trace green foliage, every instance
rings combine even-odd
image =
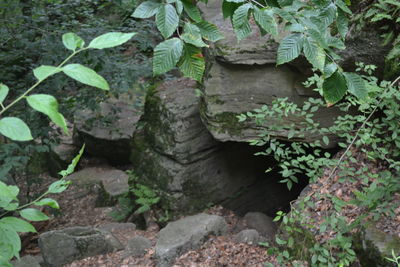
[[[302,1],[298,0],[288,1],[266,1],[224,0],[222,4],[223,18],[231,18],[232,25],[238,40],[244,39],[250,35],[252,31],[249,20],[254,19],[262,34],[268,33],[278,39],[278,28],[282,28],[282,32],[286,35],[280,42],[277,54],[277,66],[294,60],[303,53],[305,57],[320,75],[324,81],[322,93],[329,106],[339,102],[348,91],[358,97],[364,97],[367,93],[362,78],[353,73],[345,74],[341,67],[336,63],[340,58],[336,51],[345,49],[344,41],[349,27],[347,17],[353,13],[342,0]],[[207,47],[205,40],[216,41],[220,38],[207,39],[209,34],[196,25],[209,23],[202,21],[198,8],[190,1],[172,1],[168,3],[161,3],[157,1],[146,1],[139,6],[132,15],[137,18],[148,18],[155,15],[158,29],[165,38],[172,38],[162,43],[154,53],[153,74],[158,75],[169,71],[179,62],[179,66],[183,74],[196,80],[201,81],[204,70],[204,64],[202,55],[194,60],[193,53],[182,53],[189,50],[187,46],[192,45],[198,48]],[[179,28],[179,21],[185,21],[182,35]],[[163,62],[163,56],[169,60]],[[212,26],[214,33],[217,27]],[[182,2],[184,8],[182,13]]]
[[[99,36],[90,43],[88,47],[84,47],[84,43],[80,37],[75,34],[67,34],[62,37],[65,47],[73,51],[71,55],[56,67],[49,66],[36,68],[35,75],[38,81],[14,100],[5,105],[1,105],[0,116],[7,111],[23,99],[26,99],[29,105],[34,109],[47,115],[54,123],[62,128],[67,132],[66,123],[63,116],[58,111],[58,104],[56,98],[50,95],[44,94],[31,94],[32,91],[45,80],[61,70],[69,76],[83,83],[95,86],[101,89],[108,89],[108,85],[106,81],[92,70],[77,64],[73,64],[65,65],[73,56],[85,50],[92,48],[100,49],[110,47],[121,44],[127,41],[133,34],[110,33]],[[18,232],[34,232],[35,230],[32,225],[25,221],[11,216],[5,217],[8,213],[18,212],[19,216],[28,221],[43,221],[50,218],[41,211],[35,208],[29,208],[33,205],[42,206],[49,206],[55,208],[60,208],[56,201],[50,198],[43,198],[49,194],[61,193],[66,190],[70,182],[63,179],[68,175],[72,173],[80,158],[83,152],[84,146],[65,171],[60,172],[61,179],[51,184],[46,192],[33,201],[21,206],[18,199],[19,187],[8,185],[0,180],[0,208],[6,211],[0,215],[0,250],[2,253],[0,260],[3,265],[10,266],[9,261],[14,257],[19,257],[19,252],[21,248],[21,243]],[[14,141],[28,141],[33,139],[29,128],[22,119],[14,117],[5,117],[0,120],[0,133]],[[3,99],[7,97],[8,88],[3,85],[2,87],[3,95]]]
[[[166,40],[158,45],[154,50],[153,65],[153,74],[158,75],[169,71],[178,65],[183,74],[196,80],[201,82],[205,68],[205,62],[200,48],[208,46],[204,41],[216,41],[222,38],[222,34],[218,30],[216,26],[211,23],[202,20],[199,9],[190,1],[184,0],[185,1],[176,0],[163,3],[156,1],[146,1],[140,4],[131,16],[138,18],[149,18],[155,15],[155,21],[158,29]],[[185,22],[183,26],[183,33],[180,33],[179,22],[185,18]],[[177,31],[178,37],[173,36]]]
[[[397,267],[400,267],[400,255],[398,256],[397,257],[394,251],[395,250],[392,250],[392,257],[390,258],[386,258],[389,262],[393,262],[393,263],[397,264]]]
[[[61,193],[67,189],[70,182],[63,178],[72,173],[82,154],[84,149],[83,146],[79,153],[68,167],[68,169],[62,172],[62,178],[49,186],[48,190],[32,202],[22,205],[21,206],[18,199],[19,187],[8,185],[0,181],[0,209],[6,211],[0,215],[0,252],[1,250],[0,262],[1,266],[13,266],[8,262],[14,257],[19,258],[19,252],[21,248],[21,241],[18,233],[36,232],[35,228],[27,221],[42,221],[47,220],[50,218],[41,211],[35,208],[28,208],[33,205],[38,206],[50,206],[48,207],[59,209],[59,206],[55,199],[45,198],[48,194]],[[16,211],[22,219],[12,216]],[[7,216],[5,215],[11,214],[11,216]]]
[[[301,107],[284,99],[277,99],[269,106],[265,105],[258,109],[238,116],[239,121],[253,120],[267,128],[258,139],[251,141],[251,145],[265,147],[256,155],[271,155],[276,159],[278,168],[283,178],[281,182],[286,183],[289,189],[305,174],[313,183],[324,175],[323,171],[331,168],[336,171],[335,176],[342,180],[353,181],[355,176],[361,182],[361,187],[353,192],[353,199],[345,201],[329,193],[314,193],[314,200],[310,202],[310,195],[306,196],[294,206],[289,214],[278,212],[275,221],[282,221],[281,227],[286,235],[276,237],[276,242],[282,249],[270,251],[277,254],[282,264],[293,259],[308,260],[312,266],[349,266],[356,258],[353,248],[350,232],[361,227],[362,219],[368,215],[376,220],[383,216],[395,216],[394,208],[391,202],[393,195],[400,191],[400,184],[396,174],[400,169],[399,159],[400,153],[399,130],[397,124],[400,117],[400,98],[399,87],[386,81],[378,82],[377,78],[370,75],[375,67],[358,63],[358,71],[366,74],[344,73],[343,83],[347,83],[351,89],[353,83],[364,80],[367,94],[356,97],[357,91],[350,95],[338,106],[345,114],[337,117],[331,127],[322,127],[313,118],[324,105],[323,100],[310,98]],[[387,164],[388,170],[374,173],[365,168],[357,170],[348,166],[358,160],[347,150],[340,159],[332,157],[323,147],[330,144],[332,136],[338,136],[339,146],[345,149],[352,145],[372,160],[378,160]],[[307,209],[313,209],[313,202],[328,199],[332,205],[331,211],[322,218],[319,227],[315,227],[316,221],[307,214]],[[344,206],[350,204],[361,208],[364,212],[351,225],[338,215]],[[326,243],[320,243],[307,236],[329,235],[335,233]],[[320,86],[327,81],[315,75],[306,84]],[[286,132],[290,143],[280,141],[274,136],[275,132]],[[320,136],[319,140],[305,143],[303,139],[309,136]],[[376,110],[380,110],[383,116],[370,118]],[[358,113],[348,114],[349,108],[358,107]],[[303,240],[304,244],[293,246],[293,240]],[[297,125],[290,121],[300,121]]]

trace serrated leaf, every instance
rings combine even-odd
[[[165,39],[169,38],[175,31],[177,29],[179,22],[179,17],[174,7],[170,4],[163,4],[159,9],[156,15],[156,25],[158,29]]]
[[[303,48],[304,54],[308,61],[316,68],[322,71],[324,70],[325,60],[326,57],[324,49],[317,44],[314,40],[309,37],[303,39]]]
[[[27,103],[34,109],[46,115],[57,125],[62,128],[65,133],[68,134],[68,131],[66,123],[64,116],[60,113],[58,111],[58,103],[55,97],[45,94],[36,94],[26,97]]]
[[[215,42],[224,38],[224,37],[217,27],[217,26],[209,22],[205,21],[201,21],[201,22],[195,24],[200,30],[200,32],[203,38],[209,41],[214,42]]]
[[[182,1],[184,9],[184,10],[186,13],[193,21],[198,22],[202,21],[202,18],[199,9],[195,6],[191,0],[184,0]]]
[[[342,39],[345,39],[346,35],[348,31],[348,20],[345,14],[340,10],[338,10],[338,16],[336,21],[336,25],[338,29],[339,34],[341,35]]]
[[[346,93],[347,89],[346,80],[342,74],[337,71],[323,82],[323,95],[325,99],[329,105],[332,105],[336,103],[342,99]]]
[[[0,120],[0,133],[5,136],[15,141],[29,141],[33,139],[29,128],[26,124],[25,122],[18,118],[14,117],[5,117]]]
[[[336,5],[344,12],[348,14],[352,14],[352,11],[347,7],[346,3],[345,3],[341,0],[336,0]]]
[[[182,1],[178,0],[176,0],[175,3],[176,9],[178,14],[181,15],[183,10],[183,5]]]
[[[319,19],[322,23],[324,29],[325,29],[334,22],[336,18],[337,8],[335,4],[332,3],[326,7],[321,13],[318,17],[318,21]]]
[[[325,79],[328,78],[337,71],[338,67],[336,63],[331,63],[333,62],[329,63],[325,65],[323,73],[324,73],[324,77]]]
[[[83,47],[85,43],[83,39],[76,34],[71,32],[72,33],[67,33],[62,36],[62,41],[65,47],[70,50],[74,51],[78,48],[82,48]]]
[[[28,208],[24,209],[19,211],[19,212],[21,216],[22,217],[27,220],[32,221],[44,221],[49,219],[49,217],[47,215],[40,211],[36,209],[32,208]]]
[[[14,230],[14,231],[23,233],[30,232],[35,233],[36,231],[34,227],[29,223],[25,221],[15,217],[4,217],[0,219],[0,222],[4,223],[8,225]]]
[[[145,1],[138,6],[133,13],[132,16],[136,18],[140,18],[144,19],[145,18],[149,18],[153,16],[157,13],[159,8],[161,5],[161,3],[154,1]]]
[[[182,41],[178,38],[173,38],[160,43],[156,46],[154,50],[153,65],[153,75],[158,75],[166,72],[170,70],[175,67],[179,60],[182,54],[183,46]]]
[[[108,90],[110,89],[108,84],[106,80],[101,76],[99,75],[93,70],[82,65],[78,64],[68,64],[62,68],[63,72],[68,76],[84,84],[99,88],[99,89]]]
[[[0,103],[1,105],[7,96],[9,92],[9,90],[8,86],[7,86],[4,84],[0,83]]]
[[[269,9],[264,9],[266,8],[260,9],[255,7],[254,10],[254,18],[257,23],[261,28],[275,37],[279,36],[278,35],[278,26],[276,20],[275,21],[273,10]]]
[[[222,8],[223,18],[225,19],[233,16],[234,12],[240,5],[239,3],[232,2],[225,0],[222,3]]]
[[[251,27],[249,23],[248,18],[249,10],[252,9],[252,5],[248,3],[248,4],[241,5],[240,7],[236,9],[233,15],[232,22],[233,27],[237,38],[239,41],[247,37],[251,34]]]
[[[277,65],[280,65],[288,62],[291,61],[299,56],[301,52],[303,45],[303,35],[298,33],[294,33],[287,36],[282,40],[279,46],[278,50],[277,61]]]
[[[60,208],[59,205],[56,200],[55,200],[51,198],[46,198],[42,199],[38,201],[34,202],[34,205],[41,206],[48,206],[55,209],[59,209]]]
[[[126,42],[132,38],[132,37],[137,34],[133,32],[131,33],[113,32],[109,32],[109,33],[104,34],[97,37],[90,42],[88,48],[97,49],[111,48],[117,46],[124,44]]]
[[[191,44],[197,47],[208,47],[208,45],[207,44],[203,42],[200,30],[196,25],[189,23],[185,23],[184,28],[184,32],[181,37],[184,42],[190,44]]]
[[[62,71],[62,70],[63,69],[52,66],[43,65],[33,70],[34,76],[40,81],[41,81],[49,77],[50,76]]]
[[[367,98],[368,94],[367,87],[366,89],[365,83],[361,76],[355,73],[345,73],[347,72],[343,73],[347,83],[348,91],[355,96],[360,99],[364,99]]]
[[[183,51],[184,51],[183,56],[179,65],[179,67],[184,76],[192,78],[198,81],[201,81],[202,79],[205,68],[205,61],[200,48],[195,47],[191,45],[185,45]]]

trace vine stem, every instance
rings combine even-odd
[[[331,178],[337,169],[340,165],[343,160],[350,149],[354,144],[358,137],[361,130],[365,127],[367,123],[371,118],[378,108],[381,103],[383,99],[383,97],[381,97],[377,104],[370,114],[369,115],[364,121],[357,131],[354,137],[351,142],[347,147],[344,153],[340,157],[338,162],[333,169],[327,179],[327,181]],[[399,80],[400,82],[400,76],[399,76],[391,83],[389,87],[391,87],[395,85]]]
[[[46,79],[41,79],[43,80],[39,80],[32,86],[17,98],[5,107],[2,107],[2,109],[0,112],[0,116],[6,111],[14,105],[20,101],[24,98],[39,85]],[[61,68],[62,67],[73,57],[79,53],[83,51],[88,49],[87,47],[79,50],[75,51],[57,66],[57,68]]]

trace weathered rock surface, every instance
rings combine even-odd
[[[148,239],[144,237],[141,236],[137,236],[129,240],[124,252],[124,256],[126,257],[131,256],[139,256],[145,254],[147,249],[149,249],[152,245],[151,241]]]
[[[175,258],[189,250],[198,248],[203,243],[204,243],[209,235],[219,235],[224,234],[227,230],[227,225],[223,217],[201,213],[193,216],[186,217],[177,221],[169,223],[168,225],[159,232],[155,250],[156,256],[158,260],[158,266],[164,267],[171,266]]]
[[[236,150],[228,145],[226,151],[214,140],[201,121],[198,108],[198,99],[195,95],[195,84],[184,78],[169,82],[158,88],[155,94],[147,99],[143,121],[145,125],[143,134],[135,134],[132,153],[132,160],[138,175],[145,177],[148,181],[173,198],[169,202],[170,208],[183,211],[196,211],[211,203],[220,201],[230,197],[253,182],[255,178],[247,172],[254,166],[250,159],[244,160]]]
[[[253,245],[256,245],[261,242],[265,242],[266,240],[266,238],[264,238],[259,234],[257,230],[253,229],[247,229],[243,230],[234,236],[233,240],[238,243],[245,243]]]
[[[110,233],[105,231],[90,227],[73,227],[60,230],[50,231],[40,235],[39,240],[39,244],[44,262],[48,266],[58,267],[76,260],[91,256],[112,252],[123,248],[122,244]]]
[[[75,121],[75,128],[80,140],[86,144],[85,151],[94,156],[103,157],[107,159],[111,162],[121,164],[129,161],[130,150],[129,148],[131,139],[136,129],[140,117],[142,113],[142,109],[136,106],[130,101],[112,99],[108,99],[107,101],[100,104],[98,111],[86,110],[79,111],[74,115]]]
[[[59,177],[58,173],[62,170],[66,169],[73,159],[78,153],[80,149],[76,146],[72,144],[61,143],[61,144],[53,146],[50,148],[49,159],[49,166],[50,174],[54,177]]]
[[[397,255],[400,250],[400,238],[397,237],[384,232],[376,228],[373,223],[369,223],[364,225],[362,231],[355,236],[355,241],[353,242],[357,256],[362,266],[369,267],[394,267],[397,266],[393,263],[391,263],[384,257],[392,258],[392,249]]]
[[[41,264],[43,260],[40,256],[25,255],[20,258],[20,260],[14,260],[11,262],[13,267],[41,267]]]
[[[244,220],[246,224],[249,228],[257,230],[261,235],[269,239],[270,240],[274,240],[275,236],[277,232],[277,227],[275,223],[274,224],[273,219],[262,213],[258,212],[249,212],[244,216]]]
[[[100,206],[105,205],[112,204],[120,196],[130,191],[128,182],[129,176],[124,172],[120,170],[109,167],[89,167],[76,172],[68,176],[67,179],[78,185],[87,186],[98,184],[101,186],[103,193],[99,197],[98,203]]]
[[[269,34],[262,37],[257,26],[253,22],[251,25],[253,32],[249,37],[242,41],[238,42],[229,19],[223,19],[221,7],[221,2],[216,0],[210,0],[207,5],[200,3],[199,6],[203,14],[204,19],[213,23],[218,26],[225,38],[213,45],[213,51],[218,61],[234,64],[251,65],[255,64],[259,65],[268,64],[275,64],[276,60],[276,55],[277,43],[273,41]]]
[[[120,231],[132,231],[132,232],[136,230],[136,225],[133,223],[129,223],[110,223],[102,225],[98,227],[100,230],[104,230],[109,232]]]

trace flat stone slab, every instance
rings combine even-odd
[[[209,235],[220,235],[226,233],[227,229],[227,224],[223,217],[201,213],[196,215],[186,217],[177,221],[170,223],[158,233],[158,238],[155,249],[156,258],[158,259],[158,266],[164,267],[171,266],[175,258],[189,250],[198,248],[204,243]]]
[[[45,265],[51,267],[58,267],[76,260],[91,256],[107,253],[123,249],[122,244],[109,232],[91,227],[72,227],[61,230],[56,230],[47,232],[40,235],[39,240],[39,244]]]

